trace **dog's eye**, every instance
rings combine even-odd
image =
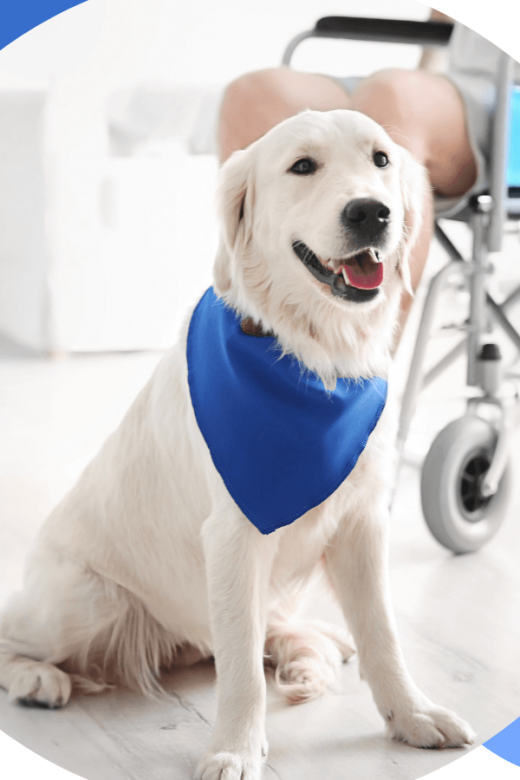
[[[381,168],[386,167],[389,163],[388,156],[383,152],[379,151],[374,153],[373,158],[374,162],[376,166]]]
[[[293,164],[289,170],[289,172],[299,175],[308,175],[313,173],[317,170],[317,165],[315,161],[311,158],[306,157],[298,160]]]

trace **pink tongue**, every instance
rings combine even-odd
[[[373,289],[380,286],[383,280],[383,263],[369,263],[365,261],[363,265],[363,269],[357,265],[350,265],[344,264],[343,267],[352,286],[361,289]]]

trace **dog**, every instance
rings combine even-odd
[[[6,606],[0,622],[0,684],[13,700],[57,708],[66,704],[74,687],[91,693],[117,682],[154,695],[161,668],[214,656],[218,683],[218,714],[210,746],[197,771],[200,779],[258,780],[266,754],[264,651],[275,670],[275,682],[292,703],[321,694],[342,661],[353,653],[346,632],[299,617],[305,584],[322,575],[339,601],[357,649],[361,676],[367,681],[390,737],[422,748],[463,746],[474,741],[472,729],[454,713],[433,704],[417,689],[406,668],[398,642],[388,594],[387,571],[388,500],[392,481],[395,416],[384,398],[402,290],[410,290],[409,255],[420,230],[420,215],[427,185],[423,168],[376,123],[356,111],[305,112],[279,124],[247,149],[235,153],[221,168],[218,197],[222,231],[211,288],[185,323],[178,344],[166,355],[122,422],[42,528],[28,563],[24,587]],[[270,370],[292,372],[307,402],[312,389],[322,407],[305,421],[329,414],[339,390],[360,394],[362,408],[365,388],[379,397],[347,467],[319,442],[270,457],[262,434],[251,433],[264,406],[257,399],[256,350],[270,357]],[[240,377],[233,386],[220,377],[220,363],[228,361],[226,335],[219,341],[219,327],[230,327],[248,362],[243,393]],[[240,491],[242,462],[253,493],[262,474],[277,483],[258,490],[250,509],[250,489]],[[300,478],[308,454],[324,483]],[[226,443],[223,454],[213,451],[232,428],[241,441]],[[203,331],[205,315],[223,318]],[[340,450],[349,433],[344,425],[337,441]],[[277,435],[285,417],[282,413],[274,427]],[[231,409],[229,418],[220,413],[220,404]],[[211,425],[220,425],[211,442]]]

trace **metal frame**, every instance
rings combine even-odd
[[[467,383],[478,390],[468,403],[468,413],[477,413],[481,404],[491,404],[499,409],[501,419],[497,424],[498,440],[491,464],[481,488],[483,494],[492,495],[496,491],[507,461],[507,427],[503,405],[495,394],[496,388],[486,380],[479,356],[482,338],[486,330],[489,315],[499,325],[520,351],[520,335],[506,316],[507,309],[520,298],[520,286],[499,306],[485,288],[485,277],[491,270],[488,261],[488,253],[501,251],[504,221],[509,217],[520,217],[520,198],[515,198],[508,192],[506,175],[508,131],[510,116],[510,92],[513,81],[513,60],[504,52],[500,60],[497,87],[497,100],[493,125],[489,193],[473,197],[468,205],[462,199],[458,207],[448,212],[437,214],[435,218],[454,218],[470,223],[473,235],[472,257],[466,261],[436,221],[435,236],[450,257],[450,261],[431,280],[424,305],[403,397],[399,424],[398,447],[403,448],[421,389],[435,379],[458,357],[466,351],[468,356]],[[289,66],[293,53],[302,41],[311,38],[331,38],[403,43],[433,46],[447,46],[454,25],[439,23],[341,17],[326,17],[317,21],[314,29],[299,34],[288,45],[283,57],[283,65]],[[462,273],[467,279],[470,291],[470,311],[467,336],[425,374],[423,364],[437,302],[447,280],[454,272]]]
[[[285,50],[282,60],[283,66],[289,66],[295,49],[305,40],[311,38],[329,38],[351,40],[360,40],[376,42],[397,43],[443,47],[447,45],[454,25],[435,22],[423,22],[403,20],[355,17],[325,17],[318,20],[314,28],[299,34],[292,39]]]

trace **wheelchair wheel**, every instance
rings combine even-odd
[[[421,480],[421,501],[426,522],[432,534],[444,547],[457,553],[471,552],[480,548],[495,535],[503,520],[507,509],[511,485],[510,466],[508,462],[496,493],[489,497],[481,496],[480,489],[483,477],[489,468],[496,444],[497,433],[489,423],[477,417],[469,415],[452,422],[441,431],[434,441],[423,465]]]

